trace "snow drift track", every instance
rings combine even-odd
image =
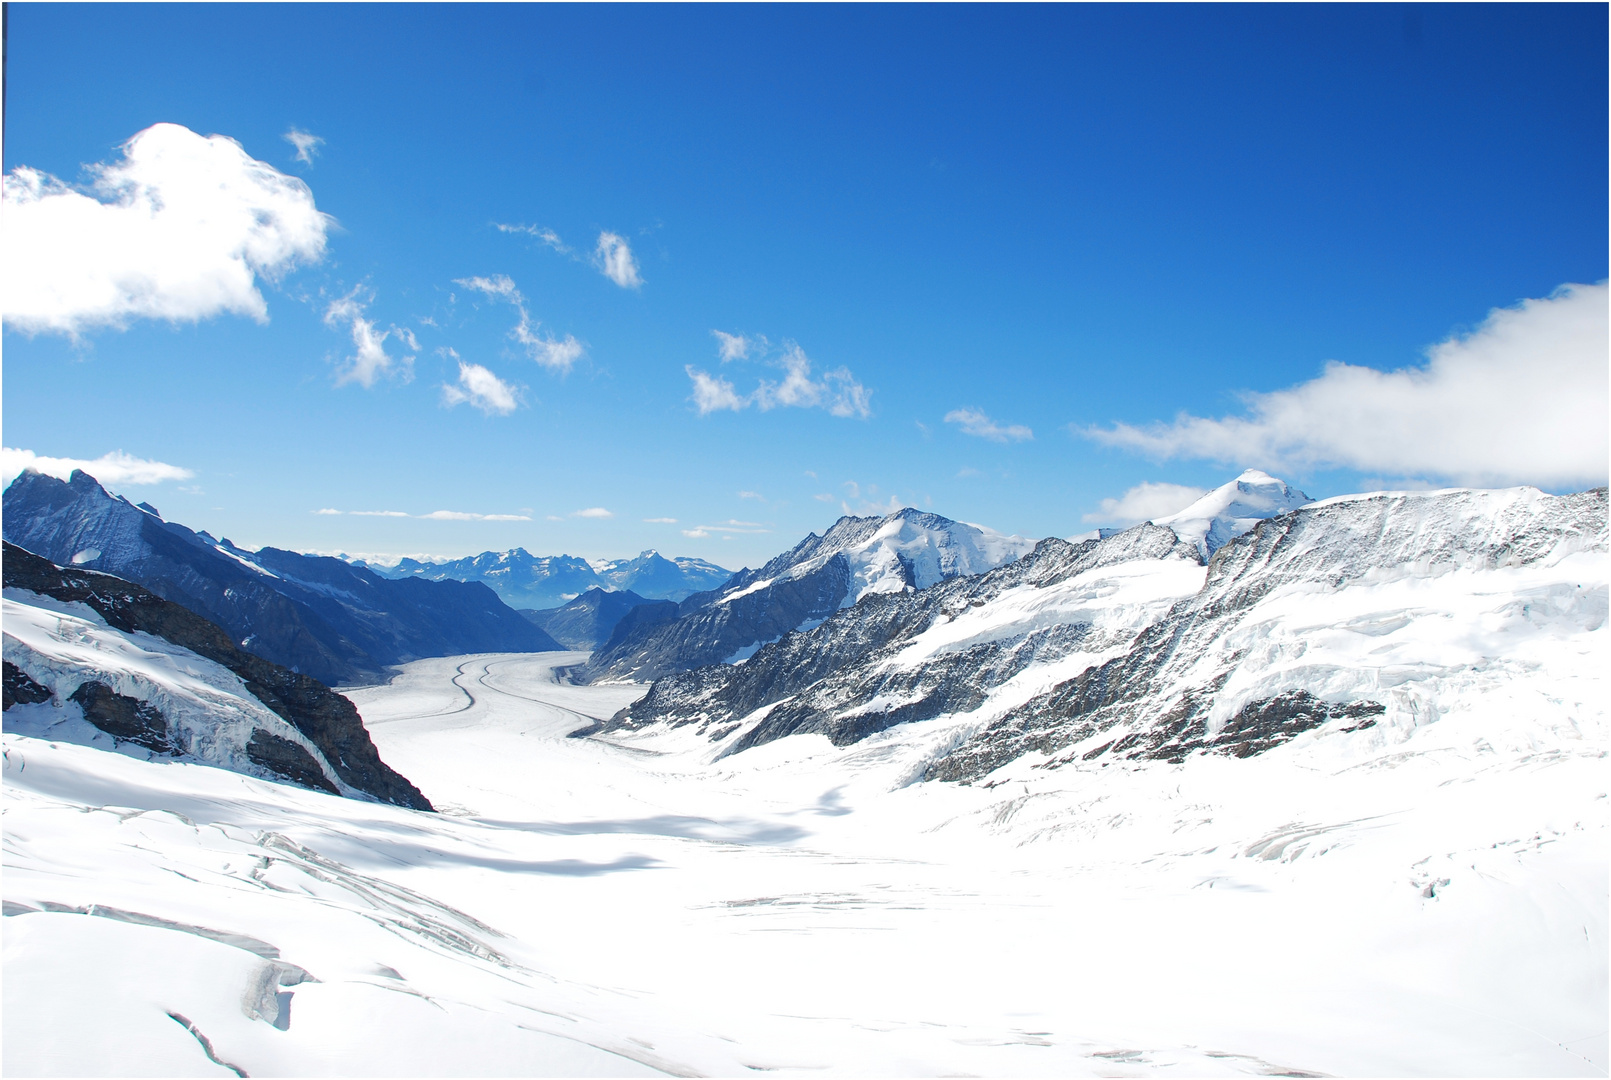
[[[1471,713],[1430,725],[1394,747],[1370,743],[1370,732],[1284,746],[1256,758],[1032,768],[992,787],[906,782],[962,732],[956,717],[901,726],[840,749],[821,736],[793,736],[714,762],[710,742],[677,730],[618,735],[619,743],[565,736],[631,702],[642,686],[563,686],[553,676],[578,654],[490,655],[415,662],[389,685],[350,691],[383,755],[446,812],[434,815],[334,797],[194,765],[153,763],[40,738],[5,736],[4,1071],[10,1075],[511,1075],[846,1075],[1606,1074],[1606,826],[1603,720]]]

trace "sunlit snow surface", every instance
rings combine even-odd
[[[958,735],[953,719],[900,726],[843,749],[818,736],[794,736],[710,764],[713,744],[678,730],[614,744],[562,736],[628,703],[643,688],[558,686],[551,671],[581,654],[464,657],[416,662],[389,686],[352,692],[385,758],[445,811],[437,816],[320,794],[189,763],[153,763],[45,738],[5,735],[4,1073],[25,1074],[219,1075],[272,1075],[754,1075],[1040,1075],[1407,1074],[1604,1075],[1606,1070],[1607,826],[1600,632],[1569,626],[1550,649],[1517,656],[1530,674],[1501,693],[1461,692],[1439,721],[1391,738],[1377,730],[1304,737],[1256,758],[1036,769],[1028,758],[977,786],[901,783]]]

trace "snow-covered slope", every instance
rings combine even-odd
[[[1523,710],[1496,694],[1386,743],[1379,727],[1291,741],[1249,758],[1199,754],[1180,762],[1101,757],[1046,770],[1033,755],[977,785],[912,781],[967,725],[956,715],[909,723],[839,748],[820,735],[797,735],[711,762],[711,744],[686,727],[572,740],[565,733],[622,706],[637,687],[563,685],[551,670],[579,656],[481,655],[415,662],[394,682],[354,693],[380,748],[447,812],[434,815],[345,799],[190,764],[156,764],[8,732],[4,738],[4,1068],[7,1075],[541,1075],[1008,1076],[1598,1076],[1607,1070],[1607,817],[1604,716],[1561,701]]]
[[[107,625],[101,615],[82,603],[64,603],[23,590],[6,589],[4,601],[4,660],[53,696],[44,702],[15,704],[4,713],[6,731],[132,753],[144,759],[168,758],[201,763],[271,780],[288,779],[345,796],[362,794],[342,782],[317,746],[252,695],[238,676],[212,661],[149,634],[121,632]],[[85,716],[99,705],[79,690],[87,684],[140,704],[94,724]]]
[[[1534,694],[1558,678],[1585,702],[1594,689],[1575,659],[1603,635],[1606,601],[1606,501],[1604,489],[1561,498],[1526,489],[1354,496],[1287,510],[1292,493],[1277,481],[1241,492],[1246,476],[1204,501],[1174,529],[1148,523],[1099,541],[1043,541],[1029,557],[981,576],[954,579],[920,592],[872,599],[764,647],[739,668],[706,667],[659,680],[644,699],[599,728],[608,731],[692,727],[729,755],[797,732],[819,732],[844,745],[894,725],[938,717],[957,719],[956,741],[925,768],[930,777],[972,780],[1030,753],[1064,762],[1109,754],[1177,759],[1202,751],[1246,756],[1312,730],[1373,729],[1381,739],[1430,721],[1477,692]],[[1206,537],[1240,529],[1203,565]]]
[[[978,574],[1018,558],[1034,546],[1027,540],[908,508],[882,518],[844,516],[822,535],[813,534],[759,569],[739,571],[719,590],[691,596],[681,604],[677,619],[658,625],[643,625],[602,648],[577,675],[584,680],[650,679],[704,665],[744,660],[759,647],[788,633],[814,624],[868,596],[922,590],[951,577]]]
[[[1247,532],[1260,521],[1297,508],[1312,502],[1306,495],[1280,480],[1258,470],[1249,469],[1234,480],[1208,493],[1188,507],[1168,517],[1157,519],[1152,523],[1170,528],[1182,539],[1193,543],[1205,560],[1228,541]]]
[[[133,583],[94,571],[60,567],[8,543],[4,547],[4,693],[7,730],[25,730],[48,737],[206,763],[259,776],[279,777],[335,794],[356,794],[419,809],[431,809],[419,790],[382,762],[351,701],[318,682],[239,649],[221,628]]]

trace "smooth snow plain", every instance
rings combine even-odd
[[[1603,711],[1598,633],[1517,691],[1470,695],[1456,712],[1398,739],[1305,736],[1256,758],[1193,757],[1182,764],[1091,761],[1049,771],[1026,759],[976,786],[915,782],[924,764],[970,729],[953,718],[902,725],[842,749],[820,736],[794,736],[725,758],[686,729],[581,740],[566,735],[630,703],[643,686],[569,687],[554,674],[584,654],[484,655],[414,662],[387,686],[350,691],[387,762],[418,785],[442,812],[434,815],[330,796],[192,763],[147,760],[51,738],[50,705],[14,707],[4,739],[4,1072],[8,1075],[1605,1075],[1607,1066],[1607,809]]]

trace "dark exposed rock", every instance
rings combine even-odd
[[[34,704],[48,701],[54,696],[50,690],[36,682],[20,669],[9,661],[3,661],[3,709],[8,710],[15,704]]]
[[[410,808],[429,810],[431,806],[418,789],[383,763],[353,703],[323,684],[240,649],[220,627],[132,582],[94,571],[61,567],[7,542],[3,548],[4,586],[32,591],[61,601],[86,603],[117,630],[148,632],[222,665],[244,681],[246,689],[315,744],[344,782],[381,800]]]
[[[76,470],[68,482],[26,471],[5,489],[3,522],[5,539],[60,565],[82,566],[131,580],[223,627],[239,648],[330,683],[351,684],[379,679],[387,666],[423,657],[486,651],[548,651],[560,646],[480,583],[389,580],[338,559],[309,556],[268,548],[253,553],[160,518],[152,509],[138,507],[106,492],[91,476]]]
[[[150,703],[117,693],[100,681],[83,682],[68,698],[79,705],[86,720],[118,741],[132,742],[158,753],[170,754],[183,751],[171,741],[167,722],[162,713]]]
[[[618,624],[633,608],[657,602],[657,610],[664,612],[667,608],[675,616],[676,604],[667,601],[653,602],[631,591],[616,592],[593,587],[571,602],[553,609],[522,611],[522,615],[546,632],[566,648],[588,651],[596,649],[610,640]]]
[[[313,756],[302,745],[256,727],[247,744],[247,755],[252,762],[300,785],[325,791],[331,794],[340,794],[338,789],[328,779]]]

